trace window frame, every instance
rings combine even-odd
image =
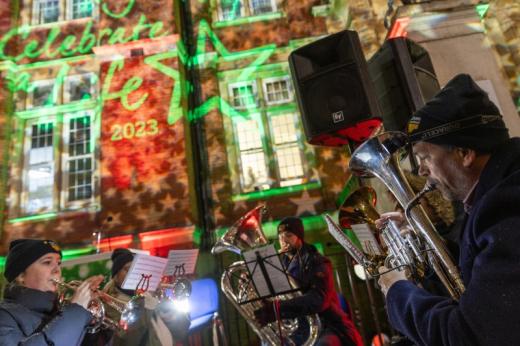
[[[279,105],[281,104],[290,103],[294,101],[294,91],[291,80],[290,76],[283,76],[279,77],[273,77],[262,79],[262,85],[263,91],[264,101],[267,106]],[[288,99],[277,101],[269,101],[268,98],[267,84],[279,81],[286,81],[287,85]]]
[[[56,79],[42,79],[40,80],[36,80],[32,82],[30,88],[25,106],[26,110],[36,109],[37,108],[50,107],[58,104],[59,100],[59,88],[56,88]],[[34,103],[35,96],[34,93],[37,86],[41,85],[49,85],[53,87],[51,92],[52,98],[52,103],[49,105],[41,105],[35,106]]]
[[[228,160],[232,183],[233,195],[238,196],[246,196],[264,191],[290,188],[304,185],[308,183],[317,182],[316,177],[309,169],[314,163],[312,148],[307,146],[303,141],[303,126],[299,118],[291,79],[287,68],[273,69],[272,65],[261,67],[249,80],[236,82],[234,78],[240,78],[241,70],[228,71],[220,75],[220,87],[223,93],[227,90],[227,95],[223,95],[230,107],[239,113],[225,118],[224,124],[226,131],[226,145],[233,149],[229,151]],[[242,155],[244,151],[240,149],[239,135],[235,123],[241,119],[248,119],[257,117],[257,123],[261,138],[263,154],[265,159],[264,163],[267,170],[266,181],[255,185],[246,184]],[[287,143],[275,144],[275,129],[272,124],[271,117],[285,114],[290,114],[294,121],[295,140]],[[257,92],[257,108],[234,107],[233,89],[252,84],[260,88]],[[267,102],[266,86],[271,82],[280,80],[287,81],[288,99],[277,101]],[[280,155],[275,152],[277,147],[282,148],[286,147],[297,148],[299,155],[296,170],[299,175],[294,177],[282,178],[282,172],[291,172],[294,161],[280,159]],[[282,162],[285,166],[281,166]]]
[[[30,16],[25,15],[23,22],[29,20],[29,25],[34,26],[41,26],[50,25],[61,22],[66,21],[71,21],[89,19],[87,18],[99,19],[99,6],[95,0],[90,0],[92,7],[92,12],[90,16],[83,17],[77,18],[73,18],[73,6],[74,0],[58,0],[59,14],[58,18],[56,21],[45,23],[39,21],[40,12],[37,7],[40,2],[45,0],[28,0],[30,6],[26,6],[31,9]]]
[[[57,142],[56,133],[58,121],[56,116],[48,116],[44,117],[41,117],[29,119],[23,122],[23,129],[24,137],[22,141],[22,151],[23,155],[22,168],[22,175],[19,207],[22,215],[30,215],[46,213],[55,211],[58,207],[57,200],[57,181],[56,176],[60,169],[59,164],[59,152],[57,149]],[[48,210],[33,212],[28,212],[29,192],[29,165],[32,135],[31,130],[34,125],[44,124],[43,123],[53,123],[52,151],[53,155],[53,169],[52,208]]]
[[[228,92],[230,104],[234,109],[241,110],[247,110],[252,108],[254,109],[259,106],[259,97],[258,92],[257,81],[254,79],[252,80],[236,82],[228,84]],[[248,85],[252,85],[252,91],[254,103],[250,105],[240,106],[235,105],[235,100],[233,90],[236,88],[240,88]]]
[[[90,91],[91,97],[88,101],[93,100],[97,98],[97,75],[92,72],[87,72],[85,73],[75,74],[71,75],[67,75],[64,80],[63,87],[62,95],[63,99],[63,104],[71,103],[76,102],[86,101],[87,100],[70,100],[70,92],[71,82],[74,80],[78,80],[87,75],[90,79]]]
[[[95,119],[95,111],[90,109],[73,112],[65,113],[63,117],[63,121],[61,129],[61,137],[62,149],[60,153],[60,168],[61,178],[60,201],[60,210],[75,210],[85,208],[95,204],[97,195],[99,194],[97,185],[99,170],[98,172],[99,163],[97,162],[95,144],[96,139],[94,135],[96,126]],[[69,170],[68,163],[71,162],[69,149],[70,121],[75,118],[79,118],[86,115],[90,115],[90,145],[94,147],[90,153],[73,157],[77,159],[80,158],[91,157],[92,163],[91,184],[92,192],[90,198],[86,199],[71,201],[68,200],[70,184],[69,179]]]
[[[253,1],[255,0],[248,0],[248,5],[250,16],[257,16],[262,15],[268,13],[273,13],[277,11],[277,7],[276,0],[269,0],[271,4],[271,11],[262,13],[254,13],[253,9]]]

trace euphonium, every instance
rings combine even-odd
[[[113,297],[101,291],[95,291],[95,297],[89,302],[88,311],[93,315],[93,319],[88,328],[88,332],[93,333],[97,332],[100,328],[104,328],[114,330],[123,329],[120,322],[116,322],[105,315],[105,304],[110,306],[120,313],[122,314],[128,307],[128,303]],[[75,291],[82,282],[75,280],[68,282],[64,282],[54,279],[50,280],[63,290],[68,290]],[[65,292],[62,292],[60,299],[60,305],[66,304]]]
[[[416,198],[399,165],[399,160],[407,143],[407,137],[404,133],[396,132],[387,132],[373,137],[362,144],[353,152],[349,164],[350,170],[355,174],[366,177],[375,176],[381,180],[392,193],[405,211],[408,222],[424,245],[429,264],[434,270],[454,299],[458,299],[465,289],[458,270],[438,233],[422,208],[418,203],[420,196]],[[426,193],[429,187],[419,195]]]
[[[415,278],[419,279],[423,277],[425,272],[425,267],[424,250],[421,244],[412,232],[402,233],[398,226],[393,221],[389,221],[385,227],[380,232],[375,228],[375,221],[381,217],[375,208],[376,200],[376,193],[371,187],[363,186],[354,191],[344,202],[339,211],[338,219],[342,228],[351,228],[352,225],[362,224],[367,225],[370,231],[374,236],[377,244],[362,244],[368,259],[365,268],[370,275],[374,276],[378,274],[378,268],[383,265],[389,268],[393,268],[408,267]]]
[[[249,279],[249,273],[243,260],[233,263],[226,269],[221,278],[221,288],[224,294],[238,311],[245,319],[251,328],[259,337],[264,345],[277,345],[281,342],[277,327],[274,322],[262,327],[255,321],[254,311],[260,307],[260,300],[255,300],[258,296]],[[231,251],[237,254],[268,243],[267,239],[261,228],[261,217],[265,210],[265,206],[258,206],[240,218],[216,243],[212,249],[212,253],[216,254],[226,251]],[[310,329],[308,338],[303,345],[312,345],[316,342],[320,329],[320,322],[317,315],[309,315],[307,321]],[[291,345],[290,337],[298,328],[298,320],[284,320],[282,324],[282,333],[287,345]],[[302,294],[297,291],[293,293],[278,296],[279,299],[291,299]],[[296,284],[292,282],[293,287],[297,289]]]

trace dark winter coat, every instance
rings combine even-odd
[[[472,207],[467,217],[460,241],[460,252],[459,265],[466,290],[458,302],[445,297],[435,296],[407,281],[399,281],[392,286],[387,295],[388,314],[392,325],[419,345],[473,345],[487,345],[491,346],[520,345],[520,175],[520,138],[514,138],[501,147],[490,159],[483,170],[476,188]]]
[[[288,263],[288,272],[299,282],[303,295],[289,300],[282,300],[280,306],[281,318],[294,318],[311,314],[318,314],[324,331],[332,332],[339,336],[342,340],[344,345],[362,345],[362,341],[360,335],[352,321],[340,307],[339,300],[334,285],[332,266],[330,260],[319,253],[314,246],[304,243],[299,253],[299,261],[296,255],[290,263],[286,258],[286,266]]]
[[[0,303],[0,345],[4,346],[13,345],[29,345],[40,346],[44,345],[67,346],[81,345],[86,328],[92,318],[92,314],[78,304],[67,304],[60,313],[54,309],[56,298],[56,294],[18,286],[8,286],[4,294],[4,301]]]

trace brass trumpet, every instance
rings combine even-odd
[[[91,333],[95,333],[100,329],[106,329],[124,331],[128,323],[123,316],[128,315],[128,311],[133,309],[132,300],[128,302],[118,299],[100,290],[95,290],[95,296],[89,303],[87,309],[93,316],[92,322],[87,329],[87,332]],[[75,292],[82,283],[82,281],[74,280],[67,283],[56,279],[51,279],[62,291],[59,297],[59,305],[62,306],[67,303],[69,299],[66,296],[66,290]],[[121,319],[117,322],[106,316],[105,308],[105,304],[111,307],[121,314]]]

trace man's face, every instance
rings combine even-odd
[[[466,197],[467,189],[467,182],[464,174],[462,174],[464,168],[461,155],[459,148],[448,148],[434,144],[425,142],[418,142],[413,147],[413,151],[419,163],[419,175],[426,176],[429,184],[435,184],[436,188],[440,191],[445,199],[450,200],[462,200]]]
[[[299,238],[293,233],[285,231],[278,234],[281,250],[283,252],[288,251],[293,254],[297,252],[301,247],[303,242],[300,238]]]
[[[51,279],[61,281],[61,255],[54,253],[49,253],[44,255],[34,262],[20,275],[18,279],[23,286],[34,289],[46,292],[56,292],[57,288],[56,284]]]

